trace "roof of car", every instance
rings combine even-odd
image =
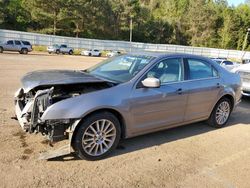
[[[178,57],[176,56],[181,57],[179,56],[184,57],[197,58],[208,59],[207,57],[201,56],[185,53],[181,53],[165,52],[132,52],[127,54],[138,56],[149,56],[158,58],[171,57]]]

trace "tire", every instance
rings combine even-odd
[[[28,54],[28,49],[24,48],[21,49],[21,54]]]
[[[91,115],[85,119],[79,126],[76,133],[73,138],[72,146],[76,153],[81,159],[92,160],[99,160],[104,158],[114,150],[117,146],[120,140],[121,132],[120,124],[117,118],[112,113],[106,112],[101,112],[103,113],[98,113]],[[99,135],[98,132],[98,127],[97,122],[99,122]]]
[[[227,98],[223,98],[219,100],[215,106],[207,122],[209,126],[217,128],[221,128],[225,126],[227,123],[229,118],[232,111],[232,105],[231,101]],[[222,113],[224,114],[221,114]]]
[[[91,53],[89,53],[88,56],[91,56]]]
[[[71,49],[69,52],[69,55],[72,55],[73,53],[73,51]]]
[[[51,52],[47,52],[50,54],[51,54]]]
[[[60,51],[58,50],[56,50],[56,54],[60,54]]]
[[[3,47],[0,47],[0,53],[3,53]]]

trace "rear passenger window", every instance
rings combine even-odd
[[[21,45],[21,42],[19,41],[15,41],[15,45]]]
[[[201,79],[214,77],[218,76],[218,74],[216,70],[210,65],[200,60],[192,59],[188,59],[187,61],[189,69],[189,78],[190,80],[197,79]]]
[[[30,42],[26,41],[22,41],[23,44],[26,45],[31,45]]]

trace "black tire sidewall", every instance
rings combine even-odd
[[[227,123],[230,117],[232,110],[232,102],[227,98],[223,98],[219,100],[215,106],[209,119],[208,118],[208,123],[211,127],[220,128],[224,127]],[[230,112],[228,118],[224,124],[218,124],[216,120],[216,112],[218,108],[219,105],[223,102],[225,101],[228,102],[230,107]]]
[[[3,53],[3,47],[0,47],[0,53]]]
[[[95,160],[99,160],[104,158],[112,152],[117,146],[119,142],[121,135],[121,131],[120,124],[117,118],[112,113],[108,112],[103,112],[101,113],[97,113],[90,116],[83,120],[79,126],[81,126],[75,131],[77,131],[75,135],[74,136],[72,146],[78,156],[82,159],[91,160],[91,161]],[[105,153],[99,156],[92,156],[86,153],[83,148],[82,145],[82,138],[85,131],[91,124],[100,119],[106,119],[110,121],[115,125],[117,134],[114,142],[111,148]]]
[[[26,48],[22,48],[24,49],[21,49],[21,54],[26,54],[24,55],[28,54],[28,50]]]

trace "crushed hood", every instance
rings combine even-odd
[[[106,81],[96,77],[95,77],[86,73],[82,71],[66,70],[51,70],[47,71],[36,71],[27,73],[21,80],[24,91],[27,92],[30,90],[39,86],[43,86],[62,85],[70,84],[85,83],[104,82]]]

